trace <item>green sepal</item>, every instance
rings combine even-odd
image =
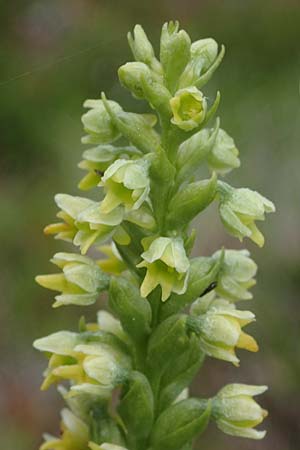
[[[204,129],[199,131],[182,143],[179,149],[177,157],[176,164],[178,170],[176,180],[177,185],[190,178],[195,172],[206,158],[212,149],[218,134],[219,126],[219,119],[217,119],[214,129]]]
[[[173,315],[158,325],[158,326],[151,335],[149,341],[148,346],[147,359],[149,367],[153,368],[156,372],[162,374],[168,365],[173,361],[186,349],[189,339],[186,328],[186,322],[187,316],[183,314],[181,315]]]
[[[160,59],[164,72],[166,83],[169,89],[173,93],[176,89],[176,85],[181,74],[189,61],[190,57],[191,40],[188,34],[183,30],[178,31],[179,27],[178,21],[174,22],[172,21],[163,25],[162,29],[160,45]]]
[[[225,47],[226,46],[222,45],[221,50],[214,62],[206,72],[195,81],[195,84],[198,89],[202,89],[200,88],[205,85],[211,78],[214,73],[221,63],[225,54]]]
[[[184,240],[184,245],[186,252],[187,256],[189,256],[192,250],[197,236],[196,229],[194,228],[193,227],[189,235],[186,236]]]
[[[88,331],[80,333],[80,344],[100,343],[115,349],[121,352],[128,354],[130,353],[130,350],[126,343],[114,334],[109,332],[98,330],[100,331]]]
[[[199,346],[199,340],[196,335],[192,334],[188,343],[187,348],[179,357],[168,366],[161,380],[161,390],[159,406],[159,410],[162,411],[172,403],[173,403],[178,396],[185,388],[189,386],[196,375],[204,360],[204,355]]]
[[[112,277],[111,279],[109,291],[109,305],[111,309],[120,321],[125,331],[136,341],[141,342],[150,333],[151,315],[151,308],[147,300],[143,299],[140,295],[138,287],[123,277]]]
[[[210,38],[204,38],[206,39],[201,39],[192,43],[191,48],[191,58],[189,63],[180,78],[179,84],[179,88],[181,88],[194,85],[196,81],[201,76],[210,68],[216,59],[218,55],[218,44],[214,39]]]
[[[130,237],[130,243],[126,245],[122,245],[115,242],[117,248],[122,258],[127,265],[130,270],[135,274],[140,274],[143,269],[139,269],[135,266],[140,262],[141,257],[140,256],[144,250],[140,241],[148,235],[142,228],[132,223],[125,220],[122,225],[125,231]]]
[[[146,153],[152,152],[160,146],[160,139],[158,134],[153,129],[151,125],[154,123],[154,119],[151,124],[146,115],[131,113],[126,112],[122,110],[116,114],[114,110],[110,106],[108,101],[106,98],[104,93],[101,93],[102,99],[107,112],[110,116],[113,123],[122,135],[143,152]],[[156,116],[151,116],[151,121],[152,119]]]
[[[203,180],[186,185],[172,198],[169,204],[169,211],[167,215],[167,227],[171,228],[177,228],[185,226],[188,223],[198,214],[206,208],[214,200],[216,193],[217,181],[217,177],[214,172],[212,176],[209,180]]]
[[[202,127],[204,127],[215,115],[218,109],[220,103],[221,97],[220,91],[217,91],[217,93],[214,101],[210,108],[209,108],[207,112],[204,120],[202,124]]]
[[[160,148],[158,151],[150,155],[149,154],[150,166],[149,171],[151,191],[150,192],[150,196],[156,220],[159,228],[162,229],[164,225],[166,213],[166,206],[172,184],[175,174],[175,168],[170,162],[164,150]]]
[[[134,440],[139,441],[146,439],[151,431],[154,417],[154,402],[152,390],[148,380],[142,372],[133,371],[128,382],[123,389],[118,410],[120,414],[127,431],[128,435],[134,438]]]
[[[190,398],[172,405],[163,412],[158,418],[154,426],[151,438],[151,441],[153,450],[178,450],[206,429],[210,418],[211,410],[211,401]]]
[[[198,257],[191,260],[190,273],[186,292],[182,295],[172,294],[168,301],[163,304],[160,309],[160,320],[163,320],[167,317],[180,311],[185,307],[190,304],[200,296],[202,295],[204,291],[208,288],[210,284],[217,281],[222,258],[215,260],[211,257]]]

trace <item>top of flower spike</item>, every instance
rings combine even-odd
[[[226,172],[239,165],[238,152],[232,139],[224,130],[220,129],[218,119],[213,129],[204,129],[206,124],[216,112],[219,96],[210,109],[206,97],[199,89],[205,85],[219,65],[224,55],[224,48],[218,53],[218,44],[211,38],[201,39],[192,43],[187,33],[180,29],[178,21],[163,24],[160,45],[160,62],[156,57],[152,46],[141,26],[137,25],[128,38],[136,62],[127,63],[119,69],[119,79],[136,97],[146,99],[159,117],[162,130],[162,138],[154,128],[158,117],[153,114],[135,114],[124,111],[122,107],[102,94],[101,99],[87,100],[83,105],[90,110],[81,118],[87,135],[83,142],[100,144],[84,152],[81,167],[90,171],[81,184],[83,190],[97,185],[104,188],[105,194],[104,200],[97,202],[87,199],[59,194],[56,199],[63,210],[58,215],[66,222],[48,226],[45,232],[66,240],[71,240],[85,254],[91,246],[112,238],[118,245],[125,246],[137,238],[134,234],[130,235],[126,221],[140,228],[139,243],[146,234],[152,242],[151,247],[144,252],[138,268],[147,267],[147,274],[141,286],[142,296],[148,295],[158,284],[163,290],[162,299],[166,300],[172,292],[183,294],[187,288],[188,270],[178,271],[178,262],[173,268],[164,262],[165,244],[170,238],[175,249],[180,240],[180,258],[185,261],[189,250],[187,243],[192,241],[188,236],[187,228],[191,219],[218,197],[220,216],[228,231],[241,239],[246,235],[260,245],[264,242],[253,221],[262,219],[264,212],[274,211],[273,204],[256,192],[245,189],[235,189],[217,180],[217,174]],[[231,300],[251,297],[247,290],[254,280],[241,281],[222,274],[222,294]],[[216,171],[210,181],[190,183],[202,163]],[[163,250],[156,260],[147,260],[156,242],[162,243]],[[176,220],[175,204],[181,204],[180,215],[188,220]],[[131,267],[135,267],[141,253],[134,255]],[[107,145],[124,138],[121,145]]]

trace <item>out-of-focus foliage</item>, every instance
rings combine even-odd
[[[234,138],[240,151],[241,169],[229,177],[233,185],[244,184],[263,192],[276,203],[278,213],[264,226],[269,237],[263,252],[250,243],[249,248],[260,269],[253,306],[259,321],[254,326],[262,344],[259,356],[249,356],[240,369],[226,368],[218,362],[210,360],[203,371],[201,384],[193,386],[195,393],[213,392],[226,382],[230,382],[238,376],[242,380],[271,385],[266,398],[270,414],[268,435],[263,444],[242,442],[238,444],[240,450],[252,449],[293,450],[300,447],[298,414],[300,365],[299,337],[299,303],[300,267],[299,244],[300,199],[299,178],[300,155],[299,38],[300,6],[297,0],[242,1],[166,0],[147,2],[135,0],[80,0],[26,1],[16,0],[1,4],[0,27],[1,43],[0,66],[1,129],[0,146],[0,183],[1,301],[0,438],[1,448],[30,450],[37,447],[42,430],[56,431],[56,397],[51,393],[41,396],[38,391],[42,360],[31,348],[32,340],[55,329],[73,327],[78,318],[79,310],[63,310],[58,314],[52,309],[49,295],[33,283],[34,274],[46,271],[45,261],[59,248],[54,240],[42,236],[42,227],[53,219],[56,211],[52,196],[59,191],[77,195],[74,182],[83,175],[76,165],[83,149],[80,144],[82,104],[85,98],[95,98],[102,89],[129,109],[144,108],[144,104],[134,102],[126,90],[118,87],[116,70],[121,62],[130,58],[125,34],[136,23],[142,23],[150,38],[157,42],[161,25],[166,19],[178,18],[193,37],[213,37],[228,48],[225,60],[206,95],[213,97],[215,93],[214,85],[220,87],[222,95],[221,105],[222,125]],[[224,243],[230,246],[237,244],[218,227],[212,228],[214,211],[209,211],[199,225],[202,237],[198,243],[201,252],[210,253]],[[209,449],[230,448],[237,443],[211,429],[202,444]],[[209,226],[211,240],[207,241],[206,230]],[[222,371],[220,378],[215,374]]]

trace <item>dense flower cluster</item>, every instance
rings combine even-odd
[[[34,346],[49,358],[42,389],[56,384],[68,406],[62,412],[60,438],[46,435],[40,450],[190,450],[195,437],[204,431],[209,421],[213,419],[221,430],[232,435],[260,439],[266,432],[254,430],[267,414],[251,397],[264,392],[266,388],[238,384],[226,385],[213,399],[190,398],[188,388],[203,362],[205,355],[239,365],[236,349],[259,350],[255,340],[243,328],[255,320],[253,312],[238,309],[235,303],[253,298],[249,290],[255,283],[256,265],[247,250],[222,249],[209,256],[189,257],[196,237],[189,224],[213,202],[218,202],[220,219],[229,233],[243,241],[246,236],[261,247],[265,241],[255,222],[275,210],[273,203],[255,191],[233,187],[217,178],[240,166],[239,153],[233,140],[220,126],[219,118],[211,125],[220,101],[220,93],[212,103],[202,90],[222,61],[224,50],[211,38],[191,42],[189,35],[175,22],[168,22],[162,28],[159,59],[141,26],[137,25],[128,39],[135,61],[124,64],[118,71],[120,82],[136,98],[146,100],[153,112],[142,114],[130,113],[102,93],[101,97],[84,103],[87,112],[81,117],[85,134],[81,142],[92,146],[83,152],[79,167],[87,172],[77,186],[84,191],[94,190],[94,199],[61,193],[55,196],[59,222],[48,225],[44,232],[79,248],[79,253],[56,253],[51,261],[60,269],[59,273],[37,276],[36,281],[42,286],[58,292],[53,306],[75,305],[84,306],[96,303],[101,293],[107,293],[109,312],[102,308],[98,313],[96,322],[88,323],[81,317],[78,331],[58,331],[35,341]],[[207,179],[199,180],[199,167],[208,172]]]

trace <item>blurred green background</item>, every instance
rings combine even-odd
[[[224,436],[211,425],[200,444],[208,450],[247,449],[298,450],[300,446],[299,404],[300,400],[299,300],[300,268],[299,200],[300,136],[299,86],[300,38],[300,1],[202,0],[103,1],[89,0],[39,0],[33,1],[15,0],[11,2],[1,2],[0,27],[1,42],[0,65],[1,130],[0,233],[2,265],[0,275],[2,298],[0,313],[1,328],[0,409],[0,448],[10,450],[30,450],[38,448],[43,431],[57,432],[60,401],[54,388],[44,394],[39,391],[45,360],[31,348],[32,339],[62,328],[75,328],[81,310],[74,308],[51,310],[51,294],[34,284],[33,276],[50,270],[49,258],[58,250],[69,246],[44,238],[42,227],[53,220],[56,211],[52,196],[58,192],[78,193],[76,185],[81,174],[77,166],[82,150],[80,139],[82,132],[80,118],[84,99],[98,97],[101,89],[129,109],[141,111],[145,104],[134,101],[118,84],[116,73],[118,66],[131,59],[125,35],[137,22],[142,24],[157,48],[161,24],[167,20],[177,18],[194,39],[211,36],[227,47],[226,57],[206,92],[210,97],[220,88],[222,95],[220,111],[223,127],[234,137],[240,151],[242,166],[227,178],[234,185],[244,185],[260,191],[275,202],[278,210],[262,226],[267,238],[264,250],[258,250],[250,242],[245,242],[260,268],[254,301],[246,306],[257,314],[258,320],[251,328],[261,344],[261,351],[255,355],[242,355],[241,367],[237,369],[219,361],[208,360],[192,390],[196,394],[210,396],[225,383],[235,381],[269,385],[270,389],[262,401],[271,413],[266,422],[268,436],[260,443]],[[221,245],[238,248],[237,242],[226,236],[213,209],[200,221],[197,251],[208,255]],[[93,316],[90,308],[86,317]]]

